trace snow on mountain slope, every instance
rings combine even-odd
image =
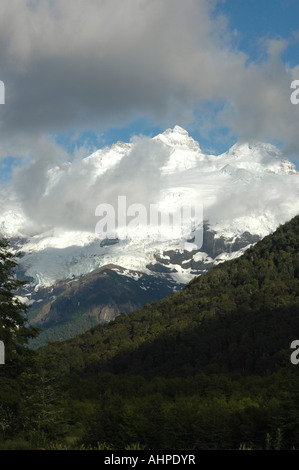
[[[196,141],[182,127],[176,126],[151,139],[141,139],[127,143],[118,142],[110,147],[100,149],[79,162],[61,165],[48,170],[46,188],[39,204],[47,203],[59,190],[66,193],[73,184],[75,171],[85,179],[84,193],[81,201],[79,187],[76,203],[80,202],[83,208],[86,199],[86,209],[95,225],[73,228],[57,224],[50,220],[48,225],[43,225],[30,217],[18,199],[7,203],[5,196],[1,196],[2,214],[0,218],[0,230],[3,235],[14,239],[17,248],[21,250],[20,268],[26,277],[30,277],[35,288],[54,285],[56,281],[82,275],[108,264],[114,264],[129,269],[153,274],[158,270],[165,269],[170,277],[178,283],[187,282],[195,275],[228,258],[238,256],[252,243],[275,230],[280,225],[299,213],[299,175],[295,166],[273,145],[262,143],[238,143],[221,155],[205,155]],[[124,238],[120,229],[114,240],[105,240],[105,236],[100,237],[95,233],[97,201],[92,196],[104,188],[110,195],[121,196],[127,187],[131,192],[129,202],[140,203],[138,190],[143,191],[143,181],[146,186],[147,204],[156,203],[161,210],[185,206],[193,207],[203,204],[203,216],[205,221],[204,242],[206,249],[198,247],[178,261],[175,253],[182,250],[182,239],[173,237],[171,230],[168,237],[159,238],[150,223],[136,227]],[[139,153],[142,160],[140,189],[137,185],[138,173],[130,189],[130,172],[137,169]],[[65,211],[73,200],[67,200]],[[155,172],[150,172],[155,165]],[[192,234],[190,222],[190,239]]]

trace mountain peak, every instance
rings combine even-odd
[[[246,142],[237,141],[226,153],[232,156],[241,152],[244,154],[254,154],[257,152],[264,152],[272,155],[273,156],[281,156],[283,155],[280,149],[272,144],[258,141]]]
[[[280,174],[297,174],[296,166],[288,160],[280,149],[273,144],[256,141],[252,142],[238,142],[232,146],[229,150],[219,157],[230,160],[230,162],[235,162],[239,168],[241,168],[258,172],[264,172]]]
[[[183,147],[197,151],[201,151],[198,142],[193,139],[186,130],[181,127],[177,125],[173,128],[169,128],[161,134],[157,135],[154,139],[161,141],[166,144],[173,147]]]
[[[188,130],[187,132],[185,129],[178,125],[175,125],[173,129],[167,129],[175,133],[183,134],[184,135],[189,136]]]

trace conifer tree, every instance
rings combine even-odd
[[[27,347],[29,339],[35,337],[38,333],[38,329],[27,324],[27,306],[19,300],[16,296],[17,289],[25,283],[17,279],[15,275],[15,269],[17,265],[16,259],[20,255],[13,253],[9,246],[9,241],[1,238],[0,243],[0,340],[4,343],[5,351],[5,365],[1,366],[1,373],[5,372],[6,376],[10,371],[13,375],[19,372],[33,354]]]

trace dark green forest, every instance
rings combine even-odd
[[[16,356],[0,367],[0,447],[7,448],[18,445],[27,448],[78,448],[121,449],[132,448],[157,450],[246,449],[286,450],[299,448],[299,367],[291,362],[291,343],[299,337],[299,215],[249,249],[240,258],[220,264],[206,274],[192,280],[183,290],[128,315],[121,314],[113,322],[97,325],[81,335],[66,341],[51,343],[33,352],[25,343],[38,334],[29,324],[22,325],[25,341],[21,348],[17,349],[18,339],[13,336],[6,339]],[[8,317],[5,304],[1,303],[1,322]],[[10,251],[6,245],[2,251],[5,257]]]

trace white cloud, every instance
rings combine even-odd
[[[298,77],[298,68],[288,69],[279,57],[287,46],[286,40],[270,39],[264,45],[267,55],[263,63],[250,62],[246,54],[233,46],[235,32],[230,33],[225,17],[215,17],[212,13],[216,1],[198,0],[127,0],[123,2],[116,0],[9,0],[0,0],[0,48],[1,78],[6,84],[6,104],[0,108],[0,156],[19,155],[29,158],[29,166],[16,170],[14,185],[17,195],[29,218],[40,226],[56,225],[70,228],[89,229],[94,223],[94,209],[101,201],[115,205],[117,195],[126,194],[129,202],[151,203],[161,187],[160,163],[169,155],[161,145],[148,139],[137,140],[129,158],[124,158],[116,168],[90,183],[92,168],[81,161],[87,150],[84,145],[76,149],[74,162],[70,166],[67,161],[72,157],[49,137],[57,132],[73,130],[79,134],[81,130],[92,126],[99,132],[111,125],[116,126],[128,123],[135,116],[147,116],[157,123],[166,123],[172,125],[178,121],[183,125],[194,118],[193,112],[200,104],[209,103],[216,113],[202,114],[200,124],[207,133],[215,126],[225,126],[245,140],[281,140],[288,152],[297,155],[299,148],[298,119],[299,108],[290,103],[291,81]],[[236,197],[229,194],[223,212]],[[242,204],[251,204],[242,197]]]
[[[298,153],[299,141],[297,130],[299,109],[290,103],[290,84],[295,71],[287,69],[280,59],[280,54],[287,46],[287,41],[274,39],[267,42],[268,59],[263,63],[249,63],[246,54],[233,47],[234,32],[230,33],[225,17],[216,17],[211,14],[216,1],[198,0],[127,0],[123,2],[116,0],[30,0],[0,0],[0,48],[1,78],[6,84],[6,105],[0,108],[1,156],[15,151],[15,140],[27,141],[27,149],[38,136],[64,130],[92,127],[98,129],[122,125],[139,116],[151,117],[155,122],[171,124],[178,122],[185,126],[187,119],[192,119],[192,110],[202,102],[227,103],[225,115],[216,113],[215,124],[224,124],[239,136],[282,140],[290,151]],[[27,151],[23,142],[23,152]]]
[[[94,159],[85,159],[77,158],[71,163],[67,162],[66,155],[61,153],[59,159],[54,145],[50,146],[43,145],[42,150],[44,157],[32,160],[28,166],[15,169],[14,192],[28,219],[44,229],[50,227],[61,227],[69,229],[93,231],[95,223],[95,209],[98,204],[105,203],[117,208],[117,197],[126,195],[128,204],[139,203],[147,206],[155,201],[159,194],[161,186],[161,168],[169,157],[170,151],[161,143],[148,138],[133,138],[131,151],[125,154],[119,162],[115,155],[107,153],[110,149],[105,149]],[[98,166],[102,157],[106,160],[105,173],[99,172]],[[115,159],[115,163],[107,164],[107,158]],[[44,155],[47,150],[49,155]]]
[[[257,144],[250,147],[239,144],[233,147],[229,153],[217,157],[202,154],[193,141],[186,140],[186,134],[174,135],[184,143],[174,151],[173,144],[166,145],[163,141],[172,138],[168,133],[162,140],[144,137],[134,138],[129,146],[122,144],[102,149],[86,159],[77,158],[72,163],[68,162],[65,154],[61,153],[58,159],[54,144],[49,146],[44,142],[37,143],[47,158],[34,160],[26,167],[19,167],[16,171],[13,190],[13,203],[23,210],[28,221],[27,232],[43,232],[51,228],[89,232],[94,233],[96,221],[95,211],[98,204],[110,204],[117,211],[119,196],[126,196],[127,207],[135,203],[143,205],[149,214],[149,205],[161,202],[168,207],[179,204],[193,207],[197,204],[204,204],[204,218],[213,223],[229,225],[243,217],[254,223],[261,217],[270,218],[271,229],[295,215],[299,209],[298,201],[299,181],[291,164],[284,160],[284,156],[273,146]],[[241,231],[243,222],[238,222]]]

